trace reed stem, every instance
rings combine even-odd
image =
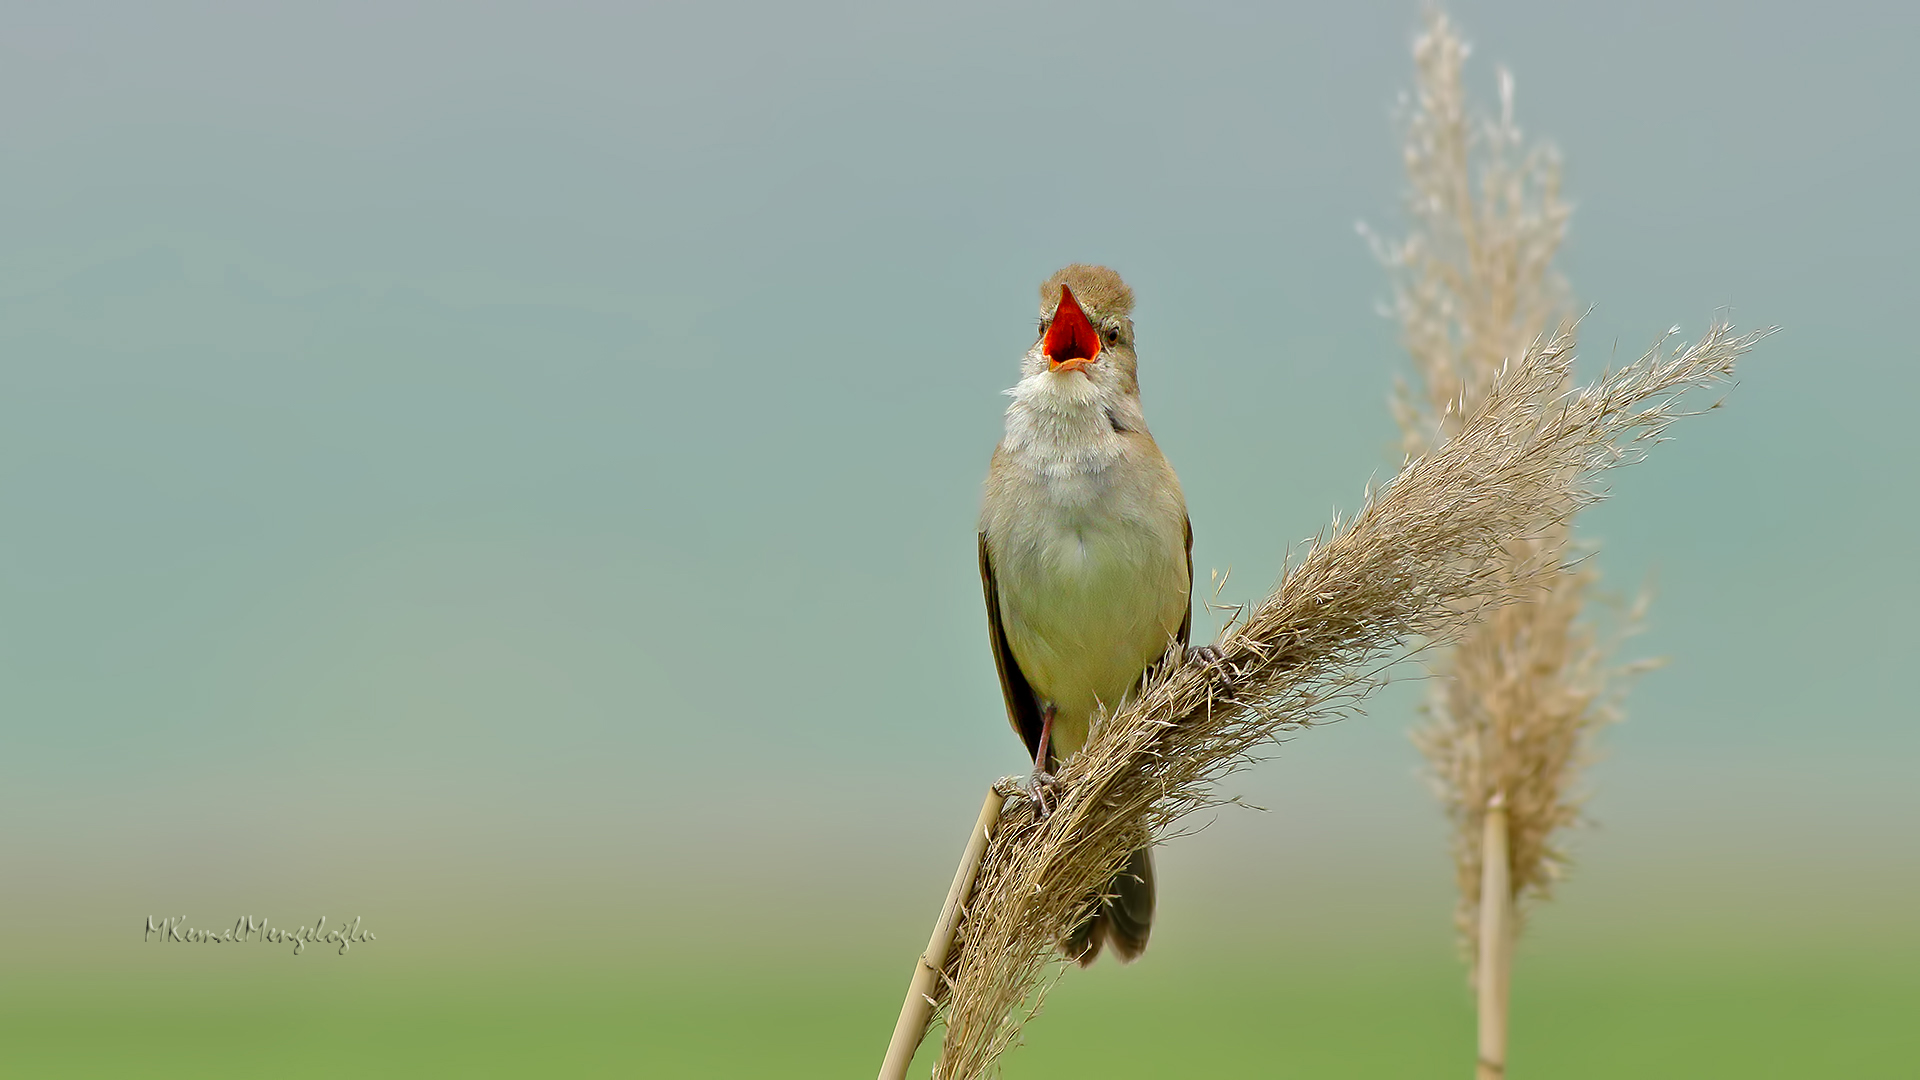
[[[988,791],[925,951],[920,956],[877,1080],[902,1080],[928,1028],[936,1004],[935,993],[953,943],[962,910],[975,882],[993,826],[997,823],[1006,797],[996,786]]]
[[[1489,800],[1484,817],[1481,868],[1479,949],[1477,983],[1478,997],[1478,1049],[1477,1080],[1503,1080],[1505,1074],[1511,956],[1513,937],[1508,834],[1508,814],[1503,793],[1497,793]]]

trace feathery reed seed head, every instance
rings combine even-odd
[[[1400,381],[1392,405],[1409,454],[1457,430],[1508,361],[1552,323],[1567,331],[1569,289],[1552,264],[1566,231],[1570,210],[1560,193],[1560,157],[1550,144],[1528,144],[1514,119],[1514,82],[1501,71],[1499,115],[1486,118],[1472,110],[1462,85],[1462,66],[1470,50],[1441,10],[1429,8],[1426,29],[1414,46],[1416,90],[1403,115],[1409,233],[1396,244],[1369,237],[1394,278],[1394,311],[1421,384],[1420,393]],[[1525,603],[1495,610],[1438,663],[1425,726],[1415,734],[1455,833],[1452,842],[1460,898],[1455,920],[1468,955],[1477,956],[1484,815],[1491,799],[1501,796],[1507,810],[1508,883],[1516,917],[1525,915],[1525,901],[1546,898],[1568,862],[1554,835],[1580,818],[1578,780],[1599,729],[1617,719],[1626,681],[1581,613],[1598,575],[1589,560],[1546,575]],[[1564,524],[1511,544],[1508,557],[1515,566],[1565,562],[1572,530]]]

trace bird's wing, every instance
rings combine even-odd
[[[1191,605],[1191,594],[1193,582],[1193,568],[1192,555],[1193,535],[1190,516],[1183,514],[1184,539],[1188,582],[1187,605],[1177,635],[1178,642],[1184,647],[1189,646],[1192,616]]]
[[[1028,681],[1013,654],[1003,626],[998,593],[987,535],[984,530],[979,533],[979,561],[987,611],[990,641],[1011,725],[1024,741],[1030,755],[1037,754],[1042,725],[1042,719],[1037,701]]]

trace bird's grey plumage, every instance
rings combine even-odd
[[[1032,753],[1037,753],[1043,714],[1054,708],[1047,760],[1035,764],[1049,770],[1084,746],[1099,715],[1119,709],[1173,640],[1187,641],[1190,626],[1191,534],[1178,479],[1148,432],[1140,405],[1131,319],[1132,293],[1111,269],[1075,265],[1042,285],[1042,338],[1028,353],[1006,417],[1006,434],[993,457],[981,519],[980,552],[991,638],[1011,721]],[[1108,898],[1062,947],[1085,964],[1109,941],[1123,960],[1139,955],[1150,929],[1154,899],[1151,853],[1142,848],[1106,891]],[[1046,330],[1060,303],[1065,284],[1101,339],[1096,360],[1077,370],[1057,370],[1042,350]]]

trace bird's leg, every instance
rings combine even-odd
[[[1210,665],[1219,661],[1222,654],[1216,647],[1209,645],[1188,647],[1187,658],[1189,662],[1204,665]]]
[[[1052,812],[1048,794],[1058,785],[1056,779],[1046,768],[1048,762],[1051,730],[1057,711],[1056,706],[1050,703],[1043,708],[1041,732],[1037,741],[1033,770],[1030,780],[1030,792],[1034,800],[1039,818],[1044,819]]]

